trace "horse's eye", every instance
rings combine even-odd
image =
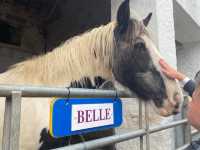
[[[135,42],[134,49],[136,50],[145,51],[146,50],[145,45],[143,42],[137,42],[136,44]]]

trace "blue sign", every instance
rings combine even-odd
[[[53,137],[62,137],[72,135],[81,134],[89,132],[97,131],[105,129],[114,128],[120,126],[122,122],[122,104],[120,99],[118,98],[113,99],[111,98],[68,98],[70,99],[64,98],[58,98],[60,99],[53,100],[51,104],[50,127],[50,132]]]

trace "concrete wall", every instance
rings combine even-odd
[[[176,56],[175,37],[174,20],[173,11],[174,13],[173,6],[173,0],[156,0],[156,13],[157,17],[158,39],[158,46],[162,56],[172,65],[175,67],[176,67],[177,63]]]
[[[181,43],[195,42],[200,41],[200,24],[198,22],[198,18],[193,18],[190,13],[187,12],[187,9],[184,9],[183,5],[182,5],[176,1],[173,1],[174,7],[174,12],[175,30],[176,40],[180,42]],[[187,8],[192,10],[196,10],[191,6],[190,8],[188,4]],[[187,1],[187,3],[189,2],[191,1]],[[199,8],[198,11],[199,13]],[[194,14],[196,14],[195,12]]]
[[[199,12],[200,6],[200,1],[196,0],[186,1],[188,0],[177,0],[175,1],[174,2],[174,13],[175,23],[176,39],[179,43],[177,47],[177,51],[178,69],[184,73],[191,78],[193,78],[195,74],[199,69],[200,71],[200,61],[199,63],[200,55],[200,10]]]
[[[200,70],[200,42],[192,42],[190,43],[183,43],[181,47],[177,50],[178,67],[178,69],[181,71],[191,78],[194,78],[196,72]]]
[[[178,2],[181,7],[182,5],[182,7],[193,20],[199,25],[200,25],[200,10],[199,12],[200,5],[200,1],[198,0],[176,0],[177,4]]]

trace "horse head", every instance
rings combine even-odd
[[[152,16],[152,12],[145,18],[141,22],[135,19],[131,18],[130,19],[129,0],[125,0],[120,6],[118,10],[116,26],[114,30],[114,39],[115,47],[113,51],[112,65],[112,71],[115,78],[121,84],[137,94],[138,97],[146,101],[152,100],[158,111],[160,115],[165,116],[178,113],[180,100],[174,97],[181,97],[182,93],[176,81],[168,78],[161,72],[160,67],[158,63],[161,57],[155,45],[150,38],[146,29],[146,28]]]

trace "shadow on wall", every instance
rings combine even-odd
[[[2,47],[4,48],[0,47],[0,73],[2,73],[9,69],[9,67],[15,64],[31,57],[32,57],[32,54],[26,52],[25,54],[25,52],[21,52],[18,50],[14,50],[13,48],[11,49],[12,48]]]
[[[111,1],[109,0],[68,0],[66,1],[61,1],[60,5],[58,5],[58,6],[61,11],[60,15],[61,14],[60,18],[52,23],[48,24],[47,27],[47,49],[51,50],[71,37],[77,35],[97,26],[104,24],[106,24],[110,21],[111,15]]]

